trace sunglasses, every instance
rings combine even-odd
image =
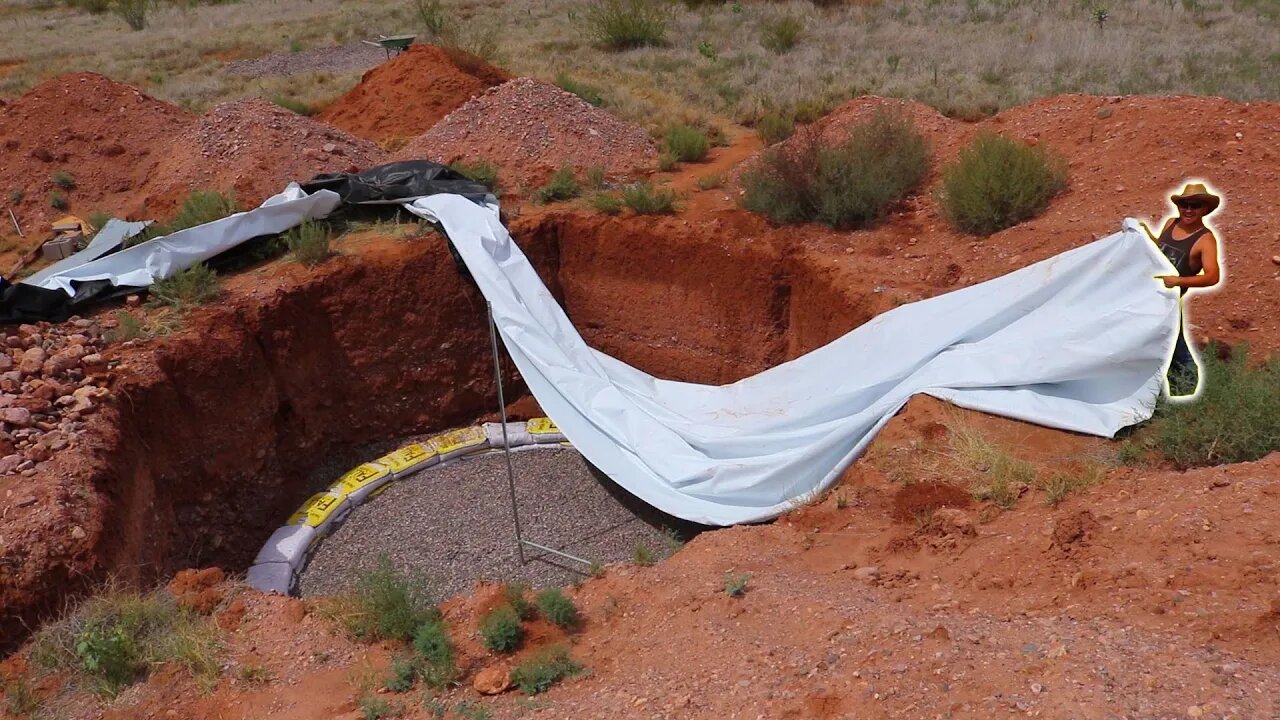
[[[1198,201],[1182,201],[1174,203],[1177,207],[1185,209],[1207,209],[1210,204]]]

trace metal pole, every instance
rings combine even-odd
[[[507,433],[507,419],[498,345],[496,327],[493,315],[491,303],[486,301],[492,350],[493,355],[498,398],[501,416],[504,454],[506,459],[509,492],[516,535],[518,555],[522,565],[526,563],[514,484],[514,476],[509,439]]]
[[[593,562],[546,546],[541,544],[526,540],[521,540],[522,544],[527,545],[582,564],[590,566],[595,564]]]

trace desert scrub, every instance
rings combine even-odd
[[[523,637],[523,630],[518,613],[507,603],[494,608],[480,620],[480,633],[486,647],[492,652],[507,653],[512,652],[518,648]]]
[[[791,137],[794,131],[794,120],[792,115],[778,111],[770,111],[761,117],[755,127],[757,133],[766,145],[771,145]]]
[[[285,241],[288,248],[299,262],[310,267],[318,264],[327,258],[332,254],[330,228],[324,223],[308,219],[290,230],[285,235]]]
[[[779,223],[821,222],[837,229],[866,227],[918,186],[928,169],[929,153],[925,140],[906,116],[879,110],[870,118],[852,128],[844,141],[828,145],[814,132],[805,133],[789,142],[766,150],[760,162],[743,175],[743,206],[760,213]]]
[[[526,594],[529,589],[525,583],[510,583],[503,586],[503,594],[504,598],[522,620],[527,620],[533,618],[537,610],[536,606],[527,599]]]
[[[406,708],[403,704],[391,702],[385,699],[372,695],[365,695],[360,699],[358,706],[363,720],[382,720],[386,718],[396,718],[404,716],[406,712]]]
[[[65,190],[70,190],[76,188],[76,183],[73,176],[68,171],[59,171],[53,175],[52,180],[55,185]]]
[[[177,606],[173,597],[163,590],[144,593],[109,588],[57,622],[46,625],[36,635],[32,643],[31,660],[40,669],[69,673],[75,681],[84,683],[103,696],[113,697],[130,685],[146,677],[152,669],[166,663],[183,665],[203,687],[210,688],[219,674],[221,649],[216,629],[209,620]]]
[[[216,298],[219,292],[216,273],[204,263],[198,263],[188,268],[177,272],[169,277],[157,281],[149,287],[150,303],[154,306],[168,306],[180,310],[193,306],[203,304]]]
[[[590,204],[596,211],[606,215],[616,215],[620,213],[623,207],[623,201],[619,196],[611,193],[603,192],[598,192],[591,197]]]
[[[644,544],[637,544],[633,551],[633,560],[637,565],[644,566],[652,566],[656,561],[656,556],[654,552]]]
[[[750,575],[743,573],[730,573],[725,575],[724,590],[729,597],[740,597],[745,594]]]
[[[421,25],[433,37],[441,37],[445,32],[449,23],[448,17],[442,5],[441,0],[411,0],[411,5]]]
[[[568,92],[577,96],[586,102],[597,107],[602,107],[606,105],[606,100],[601,89],[593,85],[576,80],[564,73],[559,73],[556,78],[556,85]]]
[[[669,189],[657,189],[647,181],[642,181],[625,187],[622,191],[621,200],[624,205],[640,215],[663,214],[670,214],[676,211],[676,196],[674,191]]]
[[[460,160],[451,164],[450,168],[468,179],[486,186],[491,190],[496,190],[498,186],[498,171],[491,163],[481,160],[469,163]]]
[[[1095,465],[1089,465],[1084,467],[1053,472],[1046,477],[1042,476],[1037,477],[1035,484],[1045,495],[1045,501],[1048,506],[1057,506],[1070,495],[1099,484],[1103,481],[1105,474],[1101,468]]]
[[[124,310],[119,310],[114,315],[116,326],[107,332],[106,337],[107,342],[122,342],[138,339],[144,339],[166,335],[175,330],[178,324],[175,314],[170,310],[164,310],[154,311],[144,316],[140,316]]]
[[[569,656],[567,649],[562,644],[545,648],[529,657],[511,671],[511,682],[527,695],[538,694],[545,691],[561,679],[575,675],[584,668]]]
[[[314,107],[304,101],[284,94],[277,93],[272,95],[271,100],[275,105],[279,106],[299,115],[306,116],[314,115],[317,111]]]
[[[374,570],[361,574],[352,595],[340,599],[338,618],[353,637],[361,641],[394,640],[405,641],[414,639],[421,626],[440,617],[438,611],[431,602],[430,596],[423,583],[415,581],[394,569],[386,556],[381,556]]]
[[[1033,217],[1047,206],[1051,199],[1067,186],[1067,168],[1065,160],[1038,145],[1033,147],[985,130],[970,144],[962,150],[956,160],[942,170],[942,182],[938,199],[946,218],[957,229],[978,235],[988,235]]]
[[[706,130],[688,125],[677,125],[670,128],[665,135],[664,144],[667,152],[681,162],[699,162],[705,159],[710,149],[710,143]]]
[[[1248,361],[1249,349],[1243,345],[1233,348],[1229,360],[1218,359],[1219,348],[1212,344],[1200,354],[1202,373],[1200,394],[1191,402],[1163,402],[1157,406],[1149,426],[1140,429],[1135,439],[1150,447],[1165,460],[1180,469],[1257,460],[1280,448],[1280,358],[1274,356],[1255,366]]]
[[[409,691],[414,685],[417,675],[417,669],[413,658],[402,654],[398,654],[393,657],[388,676],[384,684],[385,688],[391,692],[402,693]]]
[[[765,21],[761,28],[761,44],[767,49],[777,54],[783,54],[791,50],[797,43],[804,29],[803,21],[793,16],[784,16],[771,20]]]
[[[536,602],[538,610],[544,618],[566,630],[572,630],[577,628],[581,620],[579,612],[573,602],[566,596],[560,588],[547,588],[538,593],[536,597]]]
[[[457,677],[456,654],[454,646],[448,635],[443,619],[435,618],[425,622],[418,628],[413,640],[412,647],[417,659],[416,668],[417,673],[428,686],[438,689],[445,687]]]
[[[1016,457],[1007,449],[982,436],[978,430],[970,425],[956,421],[950,425],[950,452],[952,460],[960,471],[970,476],[970,492],[975,500],[990,502],[1003,509],[1011,509],[1025,488],[1036,482],[1036,471],[1032,464]]]
[[[62,192],[56,191],[52,191],[50,194],[50,206],[57,210],[64,211],[70,206],[65,196]]]
[[[565,166],[556,171],[549,180],[547,184],[537,190],[532,198],[539,204],[545,204],[572,199],[581,196],[582,188],[577,180],[571,167]]]
[[[715,189],[724,186],[724,176],[721,174],[712,174],[699,177],[696,182],[698,189],[704,191]]]
[[[125,242],[127,247],[153,238],[167,235],[218,220],[240,211],[240,205],[234,194],[207,190],[192,190],[183,200],[178,210],[167,223],[156,223],[147,227],[144,232]]]
[[[667,29],[673,15],[668,0],[595,0],[586,8],[585,17],[589,34],[606,49],[621,50],[646,46],[657,46],[665,43]]]
[[[147,9],[153,0],[112,0],[111,10],[124,21],[133,31],[139,31],[147,27]]]

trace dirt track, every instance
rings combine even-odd
[[[947,529],[892,520],[900,489],[861,463],[845,479],[849,507],[837,510],[835,497],[773,525],[708,534],[656,569],[621,568],[580,591],[591,621],[576,647],[593,675],[553,691],[540,717],[986,717],[1006,713],[1072,717],[1267,717],[1280,693],[1280,591],[1273,542],[1280,505],[1276,454],[1255,464],[1190,472],[1111,470],[1104,485],[1051,511],[1031,497],[986,523],[975,508]],[[192,314],[185,329],[167,339],[118,348],[112,404],[94,416],[78,447],[43,464],[23,486],[36,500],[0,518],[6,641],[71,592],[111,572],[146,581],[195,563],[243,568],[267,532],[307,493],[306,473],[321,455],[345,455],[365,442],[472,421],[490,402],[482,305],[435,237],[402,240],[363,235],[315,272],[277,262],[225,282],[226,300]],[[1272,141],[1280,124],[1280,105],[1199,98],[1098,98],[1072,96],[1042,100],[971,126],[912,107],[944,160],[984,125],[1055,147],[1070,160],[1073,186],[1040,217],[980,242],[946,229],[929,194],[919,194],[875,230],[838,234],[815,226],[779,230],[733,206],[736,190],[698,192],[681,215],[665,219],[606,218],[577,207],[523,210],[512,229],[591,344],[659,376],[725,383],[813,349],[893,306],[989,278],[1114,231],[1125,214],[1159,220],[1167,194],[1190,176],[1207,179],[1229,199],[1213,220],[1228,256],[1225,288],[1190,302],[1198,337],[1280,350],[1280,266],[1275,265],[1277,219],[1269,201],[1280,173]],[[278,599],[250,596],[245,628],[228,636],[237,663],[256,656],[296,681],[247,694],[229,683],[205,699],[171,675],[133,693],[118,718],[171,708],[189,718],[258,717],[267,706],[286,719],[355,711],[350,694],[316,693],[362,651],[325,636],[314,616],[295,626]],[[1064,448],[1106,449],[1105,443],[993,420],[988,431],[1039,453],[1047,467]],[[917,401],[877,441],[904,448],[924,436],[938,409]],[[750,591],[740,602],[723,596],[723,576],[729,570],[752,573]],[[450,616],[466,629],[483,597],[453,600]],[[835,113],[831,126],[859,116],[879,100],[860,100]],[[297,655],[321,646],[332,649],[331,661],[301,663]],[[691,165],[673,178],[683,188],[706,169]],[[83,176],[84,193],[120,193]],[[858,580],[855,570],[876,565],[874,582]],[[738,146],[714,151],[712,160],[742,153]]]

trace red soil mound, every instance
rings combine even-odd
[[[135,213],[163,217],[192,189],[232,190],[243,206],[251,207],[280,191],[288,181],[305,181],[319,173],[353,171],[375,164],[382,159],[382,151],[372,143],[275,105],[263,99],[254,98],[219,105],[207,113],[186,133],[174,141],[166,158],[159,164],[152,181],[141,195],[142,204],[135,208]]]
[[[488,88],[510,80],[510,75],[474,56],[429,45],[414,45],[390,61],[365,73],[358,85],[323,111],[319,118],[354,135],[381,143],[398,138],[412,138],[424,132],[453,110]]]
[[[467,102],[403,149],[397,156],[401,159],[424,158],[446,163],[484,160],[499,168],[499,182],[509,189],[536,186],[565,164],[579,170],[599,165],[611,176],[625,176],[653,170],[658,152],[644,129],[626,122],[554,86],[528,78],[519,78],[498,86]]]
[[[112,209],[113,204],[152,175],[165,143],[194,124],[195,118],[175,106],[153,99],[132,87],[93,73],[75,73],[46,81],[7,105],[0,104],[0,180],[4,183],[1,203],[12,208],[28,236],[19,251],[46,237],[49,221],[66,213],[51,206],[51,195],[55,190],[65,196],[71,212],[86,214],[97,208]],[[61,171],[70,175],[76,187],[67,190],[55,184],[54,176]],[[15,239],[16,234],[8,217],[4,217],[0,238]]]

